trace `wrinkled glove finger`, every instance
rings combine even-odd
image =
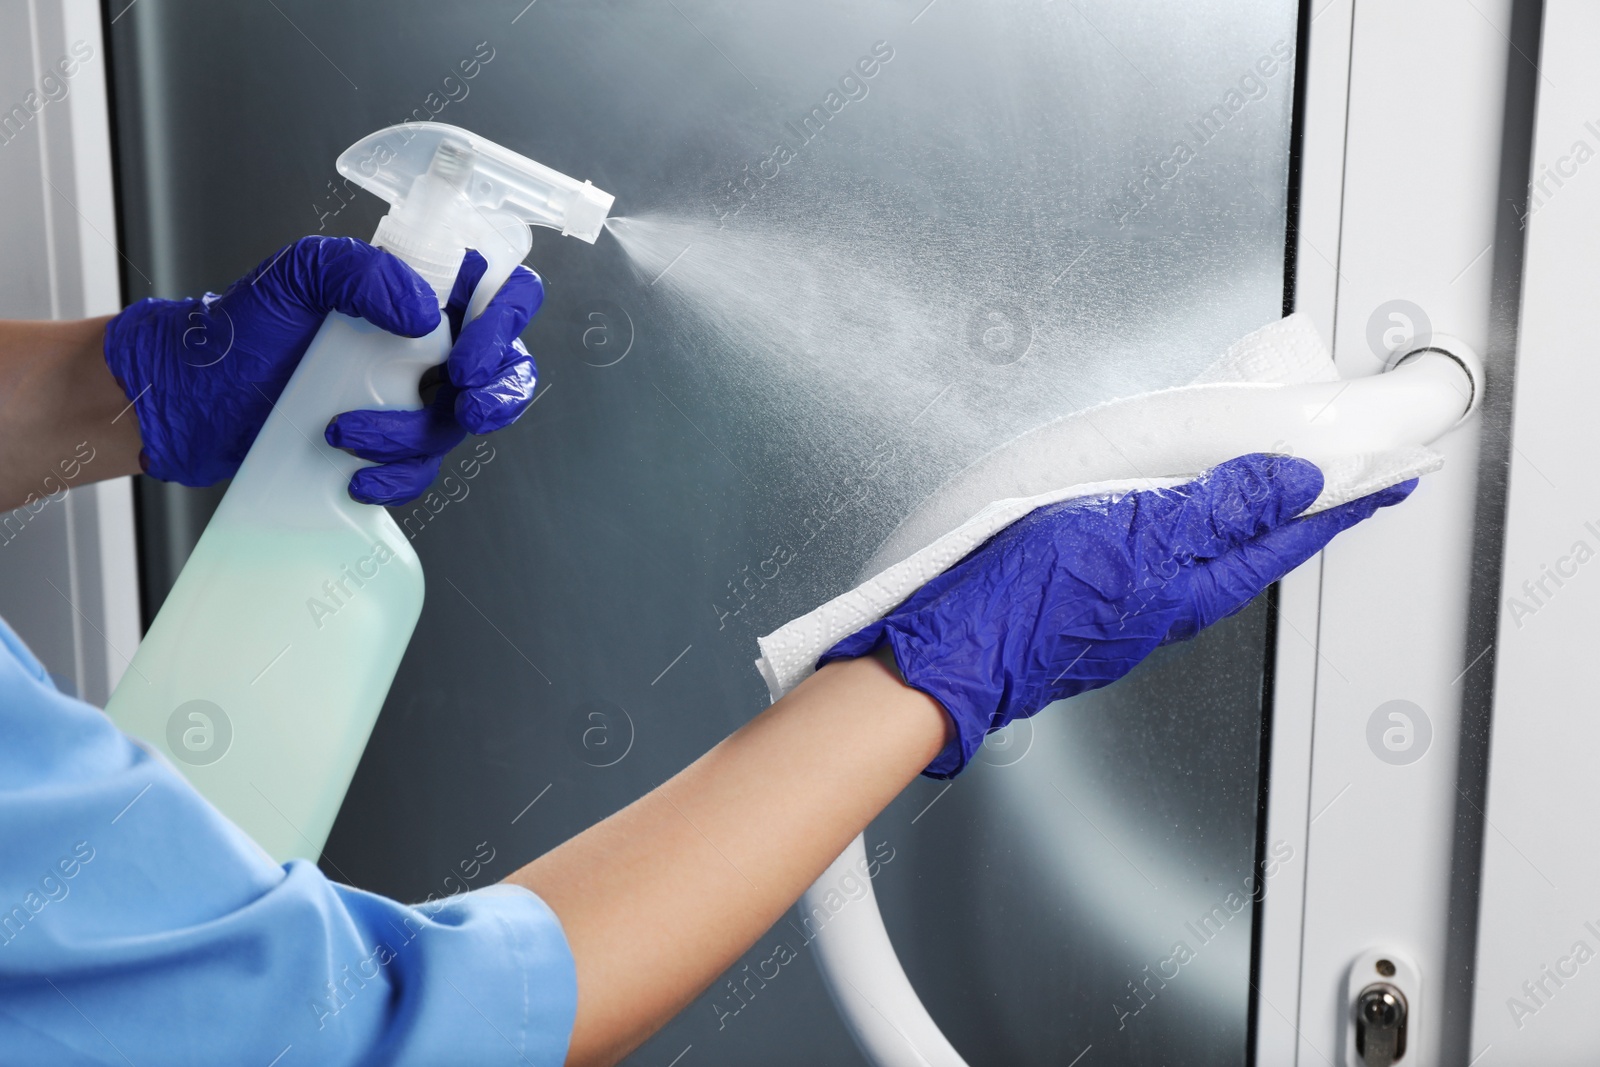
[[[237,284],[260,290],[263,301],[271,301],[274,288],[289,295],[318,316],[335,311],[367,320],[387,331],[409,337],[424,336],[436,328],[441,320],[436,293],[418,273],[391,253],[355,239],[312,236],[299,239]]]
[[[466,437],[466,431],[447,411],[426,408],[421,410],[360,410],[341,413],[329,422],[324,435],[328,444],[364,459],[379,463],[387,463],[424,457],[440,457],[455,447]]]
[[[473,295],[487,268],[487,260],[474,249],[467,249],[447,303],[445,311],[451,326],[451,340],[458,338],[461,332],[466,311]]]
[[[462,390],[455,399],[454,410],[456,419],[469,431],[476,434],[486,434],[501,429],[514,421],[531,405],[537,386],[537,372],[535,364],[520,340],[514,340],[509,348],[516,357],[506,368],[499,378],[481,387]]]
[[[504,377],[513,364],[527,357],[526,350],[515,350],[513,344],[542,303],[544,292],[541,279],[533,271],[519,265],[477,318],[465,323],[447,361],[447,368],[451,382],[462,389],[474,389],[488,386]]]
[[[1243,609],[1256,596],[1322,550],[1335,535],[1370,517],[1379,509],[1404,501],[1418,484],[1415,478],[1354,501],[1289,522],[1237,547],[1233,552],[1198,566],[1193,577],[1191,611],[1175,622],[1164,643],[1188,639],[1206,627]]]
[[[1141,518],[1150,517],[1134,526],[1141,538],[1140,556],[1159,573],[1174,562],[1181,564],[1216,557],[1289,522],[1313,503],[1322,490],[1323,476],[1319,469],[1307,459],[1255,452],[1216,465],[1195,481],[1171,490],[1156,490],[1140,495]]]
[[[360,503],[393,506],[407,503],[422,495],[437,476],[442,462],[442,456],[431,456],[402,460],[361,469],[350,478],[349,489],[350,496]]]

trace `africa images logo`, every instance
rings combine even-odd
[[[196,699],[185,702],[175,709],[168,719],[166,733],[168,751],[176,759],[190,766],[205,766],[219,761],[229,750],[233,736],[231,720],[219,705],[205,699]]]
[[[1398,766],[1415,763],[1425,755],[1431,744],[1432,732],[1430,719],[1419,705],[1405,699],[1394,699],[1379,705],[1369,717],[1366,728],[1366,736],[1369,749],[1383,762]]]

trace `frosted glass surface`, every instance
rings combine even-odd
[[[754,638],[843,589],[900,516],[956,469],[1015,433],[1105,398],[1186,382],[1235,338],[1281,314],[1296,5],[1284,2],[865,0],[805,3],[579,0],[450,5],[412,1],[227,5],[169,0],[131,7],[113,27],[128,256],[164,295],[216,288],[305,231],[371,236],[379,204],[338,182],[332,160],[357,137],[423,109],[614,193],[627,223],[592,247],[541,231],[530,261],[548,280],[548,301],[526,334],[547,391],[518,426],[454,457],[428,506],[396,512],[424,563],[429,591],[422,619],[328,848],[330,874],[413,899],[490,881],[663,780],[764,705]],[[972,1063],[1065,1064],[1092,1043],[1087,1062],[1233,1064],[1244,1062],[1252,914],[1246,908],[1136,1015],[1127,988],[1251,869],[1256,854],[1266,609],[1258,608],[1190,647],[1170,650],[1125,684],[1054,710],[952,788],[919,781],[868,833],[893,852],[878,879],[892,935],[919,990]],[[628,1062],[700,1064],[859,1063],[797,930],[782,922],[745,958],[754,972],[786,940],[798,955],[745,1002],[720,983]],[[149,495],[152,574],[185,552],[196,501]]]

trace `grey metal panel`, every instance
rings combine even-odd
[[[37,503],[0,517],[0,612],[47,667],[59,688],[101,706],[109,696],[109,657],[115,654],[108,647],[103,612],[106,579],[100,565],[99,497],[93,489],[83,488],[45,496]]]
[[[0,245],[8,253],[0,259],[0,316],[16,318],[50,318],[51,309],[51,277],[48,260],[42,152],[38,121],[25,106],[26,94],[37,91],[39,74],[35,66],[29,0],[3,0],[0,4],[0,92],[0,121],[11,115],[14,107],[23,111],[0,136],[0,187],[6,193],[6,210],[0,213]]]
[[[466,445],[428,503],[399,511],[429,574],[428,605],[324,859],[330,875],[410,899],[483,883],[632,800],[750,717],[764,702],[753,638],[843,588],[905,509],[981,450],[1050,416],[1114,395],[1181,382],[1281,308],[1291,69],[1261,60],[1295,41],[1292,3],[905,4],[539,3],[501,9],[284,2],[273,5],[138,4],[114,26],[124,157],[130,257],[165,295],[215,289],[302,231],[371,235],[379,205],[337,184],[331,161],[348,142],[419,107],[482,41],[495,56],[439,115],[618,194],[618,209],[704,241],[664,281],[634,267],[609,236],[592,248],[540,233],[532,260],[550,282],[547,304],[527,333],[548,393],[470,469]],[[1146,1008],[1131,1013],[1128,986],[1251,869],[1255,857],[1265,620],[1259,608],[1189,648],[1171,650],[1130,682],[1051,713],[1016,767],[981,768],[922,814],[941,786],[914,785],[868,836],[897,850],[880,877],[892,934],[919,989],[972,1062],[1068,1062],[1087,1045],[1124,1063],[1244,1061],[1251,917],[1242,915]],[[743,998],[720,983],[630,1061],[702,1063],[859,1063],[805,952]],[[817,138],[790,131],[879,40],[895,55]],[[799,157],[776,177],[735,191],[785,137]],[[782,922],[744,960],[755,972],[795,930]],[[181,560],[188,519],[162,508],[178,539],[153,550]],[[497,856],[473,881],[460,873],[483,841]],[[1054,1012],[1021,1034],[1021,1008]]]
[[[79,640],[81,625],[72,608],[68,505],[60,498],[33,513],[24,508],[0,518],[0,530],[7,539],[0,543],[0,616],[4,617],[43,662],[63,691],[79,693]]]

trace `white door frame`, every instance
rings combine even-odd
[[[1346,1064],[1352,963],[1375,947],[1413,961],[1419,973],[1404,1064],[1430,1067],[1456,1057],[1465,1026],[1445,1018],[1450,987],[1452,874],[1461,801],[1459,763],[1466,677],[1476,665],[1468,625],[1480,491],[1479,448],[1484,419],[1478,416],[1437,443],[1447,466],[1426,478],[1410,501],[1346,534],[1282,584],[1279,603],[1266,844],[1294,855],[1265,882],[1256,995],[1256,1063]],[[1503,163],[1513,0],[1325,0],[1314,4],[1307,42],[1299,223],[1296,239],[1296,304],[1318,321],[1344,377],[1378,373],[1389,347],[1426,345],[1429,332],[1458,335],[1485,358],[1491,376],[1509,377],[1510,352],[1493,350],[1492,298],[1496,259],[1519,254],[1519,240],[1503,240]]]
[[[1600,583],[1590,558],[1600,547],[1600,481],[1591,464],[1600,450],[1592,401],[1600,392],[1600,369],[1595,350],[1600,334],[1600,164],[1600,71],[1593,58],[1600,43],[1600,9],[1590,0],[1546,0],[1522,295],[1496,654],[1472,1025],[1472,1054],[1480,1066],[1594,1064],[1600,1047],[1600,899],[1600,852],[1593,827],[1600,804]]]

